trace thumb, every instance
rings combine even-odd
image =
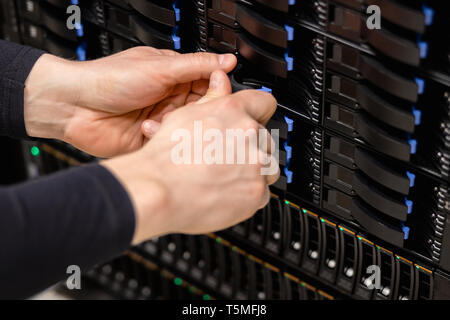
[[[232,87],[229,79],[227,75],[222,71],[214,71],[211,75],[210,81],[209,88],[206,94],[202,98],[195,102],[195,104],[201,104],[206,103],[212,100],[226,96],[232,94]],[[161,121],[149,120],[144,121],[142,125],[142,132],[146,138],[150,139],[160,130],[161,124],[164,120],[171,112],[167,112],[162,117]]]
[[[206,103],[212,100],[226,96],[232,94],[232,87],[229,78],[225,72],[217,70],[219,71],[214,71],[211,75],[210,81],[209,88],[206,95],[196,102],[196,104],[201,104]]]
[[[221,70],[228,73],[234,69],[237,63],[237,58],[232,54],[226,54],[220,55],[212,53],[200,52],[195,53],[185,54],[169,57],[173,60],[165,66],[166,70],[169,69],[165,74],[172,75],[174,83],[186,83],[204,79],[208,81],[215,70]]]

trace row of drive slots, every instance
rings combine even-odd
[[[312,203],[341,217],[346,220],[355,222],[368,233],[397,246],[410,248],[424,253],[429,257],[444,255],[446,249],[442,247],[443,239],[448,238],[448,234],[445,217],[449,212],[445,205],[448,198],[448,185],[411,166],[406,166],[403,162],[390,159],[376,152],[354,143],[349,139],[326,130],[321,130],[313,125],[303,121],[293,113],[279,110],[269,123],[268,128],[279,128],[281,141],[279,154],[282,174],[280,180],[273,186],[277,189]],[[449,265],[442,266],[448,270]]]
[[[353,47],[332,39],[324,37],[302,27],[294,26],[290,28],[291,38],[289,56],[283,55],[284,48],[276,48],[255,37],[247,29],[239,30],[211,20],[209,24],[208,48],[222,52],[237,52],[253,65],[257,67],[245,69],[236,77],[242,83],[251,83],[269,88],[282,105],[295,111],[304,112],[315,122],[322,122],[321,109],[323,103],[323,124],[373,148],[396,159],[421,164],[447,178],[447,169],[445,137],[442,133],[442,120],[446,115],[445,104],[448,94],[448,86],[427,78],[419,76],[417,72],[405,69],[386,60],[382,61]],[[325,102],[321,100],[322,91],[325,91]],[[434,138],[435,143],[429,143],[429,136]],[[431,104],[436,105],[433,109],[428,108]],[[325,68],[329,71],[324,75]]]
[[[210,300],[215,298],[190,283],[167,270],[159,267],[152,262],[133,252],[129,252],[128,254],[108,263],[89,271],[85,275],[85,279],[93,282],[105,289],[114,297],[119,299],[136,300]]]
[[[217,47],[219,43],[232,49],[251,59],[260,61],[268,71],[285,78],[294,68],[295,59],[292,46],[301,39],[298,28],[298,22],[287,17],[279,16],[275,11],[266,9],[254,1],[224,0],[218,0],[206,4],[209,36],[209,46]],[[376,36],[369,36],[370,39],[374,38],[377,49],[390,54],[398,55],[399,62],[408,63],[414,66],[419,64],[420,58],[425,59],[430,51],[433,52],[425,40],[418,41],[418,44],[413,43],[409,46],[406,38],[400,36],[390,40],[391,33],[387,32],[388,27],[383,24],[383,28],[366,31]],[[342,38],[351,38],[350,40],[357,41],[349,36],[353,34],[351,28],[362,29],[365,25],[361,19],[351,16],[351,9],[339,8],[347,11],[334,14],[335,5],[325,4],[323,9],[319,3],[316,7],[319,11],[323,10],[330,15],[328,32],[336,34]],[[417,11],[414,23],[418,23],[434,25],[436,30],[428,31],[434,35],[439,33],[440,28],[445,29],[446,17],[435,14],[435,9],[424,6],[421,13]],[[389,6],[391,10],[386,9],[384,17],[389,18],[394,7],[399,8],[398,4],[387,0],[383,0],[379,7]],[[388,57],[371,52],[375,56],[396,66],[398,62],[394,63]],[[343,24],[342,28],[344,32],[340,33],[333,29],[339,23]],[[418,38],[418,34],[414,34],[414,42]],[[402,6],[406,10],[413,11],[412,9]],[[420,30],[425,33],[425,25]],[[437,41],[434,45],[440,45],[441,41]],[[414,72],[415,68],[410,68],[409,72]],[[354,15],[361,15],[355,11]],[[445,55],[449,54],[446,48]],[[435,6],[440,6],[436,1]]]
[[[115,5],[86,4],[82,2],[82,7],[89,13],[88,18],[128,37],[133,37],[139,39],[144,44],[162,48],[181,49],[181,40],[179,34],[179,24],[183,15],[189,16],[189,5],[181,9],[176,1],[172,4],[156,1],[116,0],[110,2]],[[268,69],[278,75],[286,77],[288,71],[292,71],[294,58],[290,56],[291,44],[297,42],[297,27],[288,23],[279,25],[270,20],[276,17],[273,11],[269,11],[262,14],[257,9],[229,0],[221,1],[213,1],[212,8],[208,7],[208,12],[211,17],[230,23],[227,19],[231,19],[231,23],[235,23],[242,27],[245,31],[255,37],[262,39],[274,48],[280,48],[282,53],[279,58],[268,50],[267,52],[247,40],[245,34],[237,32],[234,40],[227,39],[234,48],[242,54],[267,62]],[[40,2],[20,0],[19,5],[19,11],[23,16],[35,21],[39,21],[53,30],[52,32],[68,40],[75,41],[77,37],[77,32],[61,27],[60,18],[53,13],[57,12]],[[65,1],[55,0],[47,0],[51,5],[60,9],[66,5]],[[412,48],[405,48],[407,53],[415,52]],[[224,9],[229,9],[232,3],[233,8],[231,13]],[[375,29],[376,34],[384,32]],[[220,28],[220,26],[214,26],[209,28]],[[220,3],[229,1],[230,4]],[[389,47],[390,52],[395,50]],[[228,38],[232,33],[227,33]],[[214,30],[216,34],[220,31]],[[407,54],[402,53],[402,57]]]
[[[190,13],[191,4],[183,1],[153,1],[131,0],[110,0],[104,3],[105,27],[128,38],[134,38],[143,44],[162,49],[166,49],[179,50],[189,45],[190,38],[193,21],[182,21],[185,17],[195,18]],[[183,42],[185,37],[189,37],[189,41]]]
[[[380,55],[399,62],[407,66],[429,65],[437,60],[442,63],[448,68],[449,62],[446,56],[449,49],[448,45],[441,43],[442,35],[438,32],[449,25],[446,17],[441,10],[446,5],[439,1],[428,2],[420,1],[358,0],[292,1],[288,0],[274,1],[255,0],[251,1],[229,0],[216,0],[205,4],[211,19],[233,26],[239,25],[249,33],[276,46],[287,48],[289,39],[293,37],[291,28],[293,24],[305,19],[313,23],[316,27],[349,40],[361,46],[369,48]],[[382,23],[381,29],[368,27],[366,10],[369,5],[378,5],[381,11]]]
[[[403,0],[399,1],[377,0],[330,0],[328,6],[328,22],[325,30],[363,46],[372,49],[377,56],[384,57],[408,67],[419,67],[435,69],[442,73],[449,74],[449,64],[448,55],[449,51],[448,36],[442,34],[442,30],[446,30],[449,26],[447,17],[442,11],[445,7],[445,2],[439,1]],[[370,5],[378,5],[381,13],[381,28],[370,29],[367,24],[366,8]]]
[[[79,40],[86,35],[82,24],[78,30],[74,29],[69,29],[66,25],[67,14],[66,11],[68,5],[66,1],[52,0],[41,1],[31,0],[18,0],[17,5],[18,15],[20,19],[20,29],[22,41],[24,44],[43,49],[65,58],[75,58],[82,60],[86,60],[86,45]]]
[[[80,3],[83,22],[80,29],[71,30],[66,27],[66,14],[67,2],[59,0],[48,0],[44,1],[28,0],[20,0],[18,4],[19,15],[22,19],[20,26],[22,35],[22,40],[26,44],[41,48],[58,55],[68,58],[77,57],[80,61],[89,58],[97,58],[104,55],[116,52],[138,45],[149,45],[159,48],[165,48],[177,50],[181,48],[181,39],[179,33],[180,10],[176,7],[164,8],[172,13],[165,17],[169,20],[162,24],[160,19],[154,22],[129,10],[124,10],[113,5],[103,5],[98,2],[82,1]],[[86,21],[102,26],[103,25],[129,39],[125,40],[110,34],[92,24],[84,25]],[[144,14],[150,9],[141,1],[134,1],[136,8]],[[105,42],[110,42],[115,49],[109,51],[101,50]],[[153,24],[157,25],[157,29],[152,28]],[[154,9],[149,2],[148,6]]]
[[[272,300],[286,299],[291,300],[313,300],[334,299],[333,296],[290,274],[282,271],[278,268],[246,252],[227,241],[215,235],[201,236],[172,235],[146,242],[135,249],[137,253],[149,258],[154,261],[171,267],[175,273],[193,280],[193,283],[201,283],[206,291],[217,292],[217,297],[229,299]],[[144,272],[142,277],[146,277]]]
[[[440,203],[446,201],[448,186],[414,169],[405,167],[401,162],[389,161],[377,154],[353,144],[349,141],[333,134],[325,133],[324,140],[322,207],[333,212],[346,219],[356,221],[368,232],[390,243],[402,247],[409,238],[409,232],[411,228],[411,236],[416,243],[420,243],[421,235],[428,232],[424,226],[424,221],[427,221],[429,215],[439,211],[445,214],[446,210],[440,207]]]
[[[240,238],[251,245],[268,251],[281,258],[284,263],[294,265],[311,274],[319,276],[323,281],[336,286],[348,294],[360,299],[430,299],[433,295],[433,277],[432,272],[377,245],[346,227],[330,221],[308,210],[299,207],[288,201],[283,201],[274,195],[269,206],[262,210],[249,220],[226,231],[230,236]],[[381,288],[377,290],[368,290],[367,285],[367,267],[377,264],[381,269]]]
[[[407,167],[400,161],[395,161],[353,143],[346,139],[325,130],[323,144],[322,182],[321,195],[321,208],[339,216],[344,219],[355,222],[366,232],[392,244],[410,249],[425,255],[433,260],[446,270],[450,270],[448,250],[448,242],[450,238],[450,227],[448,219],[450,211],[446,204],[449,197],[448,184],[430,176],[412,167]]]

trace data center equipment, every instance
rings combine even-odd
[[[235,91],[249,88],[272,92],[280,106],[267,127],[280,130],[280,153],[281,179],[273,186],[271,203],[248,221],[218,233],[198,236],[170,235],[143,243],[115,260],[89,271],[85,277],[119,298],[130,299],[275,299],[298,300],[362,299],[389,300],[450,299],[450,36],[445,1],[430,0],[94,0],[2,0],[0,10],[0,34],[6,39],[43,49],[60,56],[81,61],[98,58],[141,45],[186,52],[201,51],[237,54],[239,65],[230,76]],[[32,179],[97,159],[59,141],[38,140],[23,142],[21,153],[28,178]],[[67,8],[70,4],[81,7],[81,22],[73,31],[66,28]],[[374,289],[369,271],[372,266],[380,267],[381,286]],[[381,12],[381,28],[372,28],[370,22],[374,6]]]

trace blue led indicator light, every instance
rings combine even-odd
[[[179,36],[173,35],[172,34],[172,38],[174,43],[174,49],[177,50],[181,49],[181,40]]]
[[[418,45],[420,52],[420,57],[421,59],[425,59],[428,55],[428,43],[424,41],[420,41],[419,40]]]
[[[422,10],[425,16],[425,25],[428,26],[432,25],[433,24],[435,12],[434,9],[425,5],[423,5],[422,8]]]
[[[286,116],[284,117],[286,124],[287,122],[288,128],[288,132],[292,132],[294,128],[294,120],[291,119]]]
[[[407,240],[409,238],[410,228],[406,226],[403,223],[402,225],[402,229],[404,233],[404,240]]]
[[[409,139],[408,142],[410,146],[410,153],[412,154],[416,154],[417,150],[417,140],[413,139]]]
[[[259,89],[257,90],[260,91],[264,91],[262,92],[272,93],[272,89],[264,86],[263,86]]]
[[[294,39],[295,32],[293,27],[288,25],[285,25],[285,30],[287,31],[287,35],[288,41],[293,41]]]
[[[83,24],[77,23],[75,23],[75,27],[77,31],[77,37],[83,37],[84,35],[84,31]]]
[[[425,89],[425,81],[423,79],[419,78],[416,78],[414,79],[418,87],[418,94],[420,95],[424,93]]]
[[[413,209],[413,201],[410,200],[405,197],[405,204],[407,207],[407,213],[410,214],[412,213]]]
[[[290,184],[293,182],[293,172],[291,171],[286,167],[284,168],[284,172],[287,178],[287,183]]]
[[[288,51],[287,53],[286,51],[284,57],[287,63],[287,69],[288,71],[292,71],[294,68],[294,60],[291,56],[290,58]]]
[[[408,178],[410,181],[410,188],[414,187],[415,183],[416,175],[408,171],[407,170],[406,174]]]
[[[178,26],[177,26],[173,28],[172,39],[174,43],[174,49],[177,50],[181,49],[181,39],[178,35]]]
[[[412,108],[413,116],[414,114],[415,124],[416,126],[420,125],[422,121],[422,112],[419,110],[414,107],[416,106],[413,106]]]
[[[287,142],[284,143],[284,148],[286,152],[287,156],[287,162],[289,163],[292,158],[292,147],[287,144]]]
[[[175,12],[176,21],[179,22],[181,19],[181,12],[179,8],[178,9],[178,4],[176,0],[173,5],[173,8]]]
[[[76,51],[78,60],[81,61],[86,61],[86,45],[84,44],[78,46]]]

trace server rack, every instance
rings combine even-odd
[[[271,203],[248,221],[220,233],[201,236],[172,235],[144,243],[116,260],[88,272],[85,276],[120,297],[130,299],[174,298],[211,299],[369,299],[386,300],[449,299],[450,279],[449,145],[450,43],[443,1],[401,0],[252,0],[209,0],[187,1],[142,0],[86,1],[46,0],[7,0],[2,2],[4,38],[45,49],[63,57],[81,60],[97,58],[140,45],[146,45],[186,52],[195,51],[229,52],[238,55],[239,65],[231,76],[234,91],[251,88],[272,92],[280,105],[268,128],[280,129],[280,161],[282,176],[272,189]],[[23,142],[23,151],[30,179],[96,159],[65,144],[54,141]],[[77,30],[67,30],[65,9],[72,4],[80,5],[82,12],[82,26]],[[369,29],[367,7],[376,4],[381,10],[381,29]],[[371,289],[367,267],[378,265],[381,271],[381,289]]]

